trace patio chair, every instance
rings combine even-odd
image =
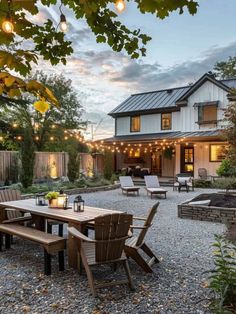
[[[141,188],[134,186],[134,184],[132,178],[129,176],[120,176],[119,178],[121,186],[122,191],[122,195],[125,192],[128,197],[128,193],[137,193],[138,196],[139,194],[139,189]]]
[[[147,194],[150,194],[152,199],[152,195],[154,194],[159,195],[164,194],[165,199],[166,197],[167,190],[160,188],[160,186],[159,182],[158,177],[153,175],[148,175],[150,176],[144,176],[146,186]]]
[[[190,189],[193,191],[194,191],[194,184],[192,176],[190,174],[182,173],[181,173],[176,175],[175,181],[173,185],[173,191],[176,190],[178,190],[180,192],[182,188],[185,188],[188,193]]]
[[[79,253],[88,278],[88,282],[93,296],[96,297],[96,288],[104,287],[113,285],[124,284],[128,284],[131,290],[134,290],[134,286],[132,280],[128,263],[124,250],[125,241],[129,236],[129,231],[132,220],[132,215],[124,214],[113,214],[101,216],[95,219],[94,227],[95,233],[95,239],[92,239],[86,236],[73,227],[68,227],[69,234],[71,234],[75,241],[78,241],[78,253]],[[115,265],[118,263],[122,263],[128,280],[114,281],[107,283],[95,285],[91,268],[91,266],[104,264],[111,263]]]
[[[211,176],[207,175],[207,169],[205,168],[198,168],[198,175],[201,180],[207,181],[211,181]]]
[[[133,237],[127,240],[125,246],[125,252],[127,256],[132,258],[144,271],[149,273],[153,271],[151,267],[154,263],[158,263],[159,261],[158,259],[152,251],[147,245],[144,240],[149,228],[151,227],[152,223],[152,221],[157,211],[158,205],[159,207],[159,202],[157,202],[150,210],[148,214],[147,218],[135,217],[133,217],[133,221],[137,220],[144,221],[144,222],[143,226],[136,226],[132,225],[130,229],[135,230],[135,229],[140,230],[139,236]],[[140,251],[143,251],[150,258],[147,262],[144,258],[140,253]]]

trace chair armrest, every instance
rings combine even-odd
[[[131,224],[130,229],[147,229],[147,226],[136,226],[132,225]]]
[[[20,222],[24,222],[32,220],[32,217],[31,216],[27,216],[25,217],[20,217],[7,220],[3,221],[4,224],[15,223]]]
[[[83,241],[94,243],[97,242],[97,241],[90,238],[83,234],[79,231],[73,227],[68,227],[68,233],[72,235],[72,236],[77,238]]]
[[[133,219],[138,220],[146,221],[146,218],[142,217],[139,217],[133,216]]]

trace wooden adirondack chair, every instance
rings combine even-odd
[[[157,202],[150,210],[148,215],[147,218],[135,217],[133,217],[133,220],[139,220],[144,221],[144,222],[143,226],[131,226],[131,229],[136,229],[141,230],[138,236],[137,237],[133,237],[127,240],[125,246],[125,252],[127,256],[127,257],[131,257],[139,266],[143,268],[143,270],[150,273],[152,270],[151,266],[156,262],[159,262],[158,258],[155,255],[147,245],[144,240],[147,232],[149,228],[152,224],[152,221],[157,211],[158,205],[159,207],[159,202]],[[140,249],[141,250],[146,253],[146,255],[151,258],[150,259],[146,261],[140,253]]]
[[[93,296],[96,296],[96,288],[97,288],[120,284],[128,284],[131,290],[135,289],[132,280],[128,263],[127,258],[124,252],[124,248],[125,242],[128,237],[130,226],[132,222],[132,215],[124,214],[114,214],[110,215],[106,215],[96,218],[94,223],[95,239],[89,238],[73,227],[68,227],[68,232],[74,237],[75,241],[78,241],[78,252],[82,260],[83,265],[87,274],[88,280]],[[91,269],[91,266],[96,265],[104,264],[106,263],[121,263],[125,269],[127,280],[118,281],[95,285]]]

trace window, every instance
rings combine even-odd
[[[210,162],[221,162],[224,158],[225,160],[226,154],[226,146],[224,145],[215,144],[211,144],[210,147]]]
[[[131,117],[130,120],[130,131],[133,132],[140,132],[140,116],[133,116],[135,117]]]
[[[172,123],[172,114],[170,113],[164,113],[166,114],[162,114],[161,117],[161,130],[169,130],[173,127],[171,125]]]
[[[198,122],[199,124],[203,124],[216,123],[217,121],[217,106],[215,105],[207,105],[203,106],[199,106],[198,109]]]

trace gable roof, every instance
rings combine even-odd
[[[188,86],[179,87],[160,90],[135,94],[132,95],[111,111],[109,115],[113,117],[119,116],[123,116],[139,114],[149,114],[153,113],[162,112],[179,111],[181,105],[186,105],[186,101],[189,96],[193,93],[203,84],[207,81],[209,81],[218,86],[227,92],[231,92],[231,88],[236,88],[236,78],[232,79],[219,81],[209,74],[204,74],[197,82],[192,85]]]

